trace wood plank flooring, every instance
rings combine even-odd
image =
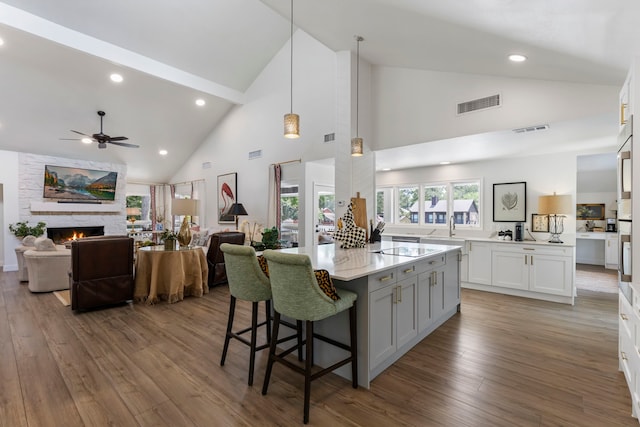
[[[248,347],[232,341],[224,368],[219,366],[229,302],[227,287],[217,287],[202,298],[189,297],[180,303],[149,306],[137,304],[77,314],[62,305],[52,293],[33,294],[17,280],[16,272],[0,273],[0,426],[285,426],[302,424],[303,379],[279,365],[275,367],[268,395],[261,395],[266,353],[258,355],[254,387],[247,386]],[[571,306],[463,289],[461,311],[371,383],[371,389],[352,389],[348,381],[330,374],[312,383],[310,426],[638,426],[638,420],[631,417],[630,397],[617,361],[617,295],[580,291],[575,306]],[[238,301],[237,325],[249,325],[250,305]]]

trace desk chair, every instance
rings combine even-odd
[[[284,358],[293,350],[289,349],[276,354],[276,340],[272,340],[269,352],[269,358],[263,386],[262,394],[266,395],[273,366],[276,361],[305,376],[304,405],[304,424],[309,422],[310,382],[348,363],[352,365],[352,388],[358,388],[357,363],[356,303],[357,293],[334,288],[332,282],[322,281],[322,289],[307,254],[293,254],[270,250],[264,250],[264,256],[268,262],[272,291],[272,297],[274,309],[273,329],[272,336],[277,338],[280,316],[284,315],[293,319],[306,322],[306,338],[297,346],[306,345],[305,367],[301,367]],[[312,332],[314,322],[328,318],[349,309],[350,346]],[[313,338],[318,339],[350,352],[350,356],[322,370],[312,374],[313,358]]]
[[[220,365],[224,366],[230,340],[234,338],[250,347],[250,356],[248,385],[252,386],[255,361],[255,353],[268,347],[272,341],[271,328],[271,300],[272,296],[270,280],[260,266],[253,247],[238,244],[222,243],[219,248],[224,254],[224,261],[230,294],[230,307],[224,345]],[[236,332],[232,331],[237,298],[238,299],[252,302],[252,309],[251,326]],[[302,341],[301,329],[301,321],[295,326],[288,324],[286,325],[296,329],[296,334],[280,339],[278,343],[297,338],[299,345]],[[267,343],[257,346],[257,328],[261,326],[266,326]],[[265,321],[258,324],[258,305],[260,301],[265,301]],[[250,341],[246,340],[241,334],[251,331]],[[302,361],[302,352],[300,347],[298,357]]]

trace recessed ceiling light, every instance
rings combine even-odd
[[[90,144],[94,141],[92,139],[88,138],[82,138],[81,141],[86,144]]]
[[[392,169],[390,168],[382,168],[382,171],[389,171]]]
[[[195,102],[197,106],[204,106],[206,103],[206,101],[202,99],[197,99]]]
[[[508,57],[510,61],[515,62],[523,62],[527,60],[527,57],[523,55],[519,54],[510,54],[509,57]]]
[[[122,75],[115,73],[114,73],[110,75],[110,79],[114,82],[119,83],[123,81],[123,79]]]
[[[0,45],[1,47],[4,43],[4,41],[1,37],[0,39]]]
[[[160,150],[159,149],[159,154],[163,156],[166,156],[168,153],[168,151],[164,149]]]
[[[451,163],[450,161],[442,161],[438,164],[443,165],[447,165]]]

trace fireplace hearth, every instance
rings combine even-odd
[[[76,226],[74,227],[47,227],[47,237],[53,240],[54,243],[60,245],[68,241],[84,237],[100,236],[104,235],[104,226]]]

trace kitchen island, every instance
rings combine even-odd
[[[308,254],[315,269],[328,269],[336,287],[357,293],[358,377],[360,386],[368,388],[373,379],[438,327],[460,310],[460,270],[461,250],[459,246],[439,245],[401,242],[379,242],[363,248],[341,249],[334,244],[285,249],[284,252]],[[314,324],[315,331],[342,342],[348,343],[348,314],[344,312]],[[328,366],[345,356],[342,351],[317,340],[315,344],[314,363],[320,366]],[[351,379],[350,365],[334,371],[343,377]]]

